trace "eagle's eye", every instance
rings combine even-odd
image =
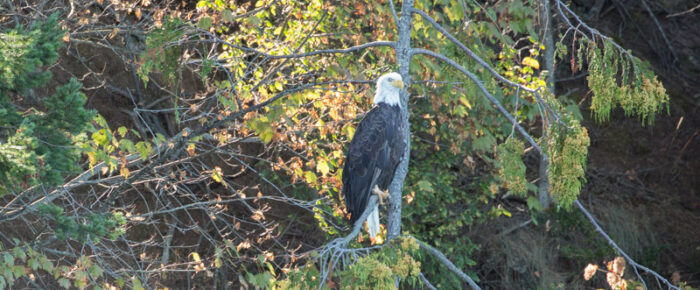
[[[389,77],[388,80],[389,82],[393,82],[394,81],[393,78]]]

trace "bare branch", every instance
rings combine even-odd
[[[419,272],[419,277],[421,280],[425,285],[427,287],[432,290],[437,290],[437,288],[424,276],[422,272],[420,274]]]
[[[320,50],[304,53],[297,53],[282,55],[276,55],[270,54],[250,48],[237,45],[231,43],[216,37],[212,34],[207,32],[204,34],[208,34],[213,38],[208,40],[198,40],[197,43],[206,42],[213,42],[223,44],[239,50],[259,55],[269,60],[286,59],[300,58],[325,54],[343,54],[361,50],[372,47],[395,47],[396,43],[391,41],[374,41],[343,49],[332,49]]]
[[[450,270],[459,276],[463,280],[469,284],[472,289],[481,289],[470,277],[463,272],[446,257],[443,253],[429,245],[411,236],[420,246],[421,248],[425,250],[436,258]]]
[[[655,17],[653,12],[646,2],[646,0],[641,0],[642,4],[657,27],[657,28],[661,34],[664,41],[667,47],[671,53],[673,57],[673,62],[677,62],[678,58],[676,53],[671,43],[661,25],[656,17]]]
[[[700,9],[700,4],[688,10],[671,14],[665,17],[670,18],[675,17],[691,13],[698,9]]]
[[[390,9],[392,13],[392,15],[396,24],[400,23],[399,22],[399,19],[397,15],[393,1],[394,0],[389,0]]]
[[[400,93],[401,108],[400,135],[406,144],[403,156],[395,172],[391,183],[389,189],[391,196],[389,203],[387,226],[387,236],[388,240],[398,237],[401,231],[402,191],[405,179],[408,172],[408,168],[410,156],[410,131],[408,101],[409,95],[406,88]],[[411,42],[412,16],[410,12],[414,4],[413,0],[407,0],[402,3],[402,15],[397,24],[398,32],[398,42],[395,49],[397,62],[399,66],[399,71],[405,83],[410,84],[411,82],[409,71],[411,56]]]
[[[659,274],[652,270],[638,263],[631,258],[624,250],[620,248],[614,240],[605,232],[592,215],[577,199],[574,203],[580,209],[595,228],[611,246],[612,246],[628,261],[629,265],[633,266],[635,272],[640,280],[640,282],[644,284],[644,288],[647,289],[646,283],[645,283],[643,278],[639,274],[637,269],[640,269],[654,276],[657,280],[662,282],[667,285],[669,289],[681,289],[671,283],[665,278]]]
[[[616,48],[622,53],[626,54],[631,61],[633,61],[633,55],[627,50],[622,47],[618,44],[611,38],[605,35],[604,35],[594,28],[590,27],[586,23],[582,21],[580,17],[575,13],[565,4],[560,1],[562,0],[554,0],[561,15],[565,22],[573,29],[577,32],[594,41],[595,41],[595,37],[608,41]],[[590,37],[582,32],[579,31],[578,26],[585,28],[590,33],[592,37]],[[576,25],[572,24],[570,20],[566,16],[567,14],[571,15],[580,25]]]

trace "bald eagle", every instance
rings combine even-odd
[[[381,76],[377,81],[373,107],[358,125],[348,150],[342,174],[343,187],[342,192],[345,198],[346,207],[350,213],[352,226],[360,218],[366,208],[371,194],[377,194],[381,204],[385,197],[389,196],[388,189],[405,149],[406,144],[402,137],[401,126],[400,92],[404,85],[400,74],[393,72]],[[370,214],[367,220],[367,224],[370,236],[374,239],[379,229],[378,205]]]

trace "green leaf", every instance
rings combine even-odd
[[[222,177],[217,170],[213,170],[211,176],[213,180],[219,183],[223,182],[222,181]]]
[[[41,269],[46,270],[44,271],[50,272],[53,270],[54,266],[46,257],[42,257],[41,262]]]
[[[9,266],[13,266],[14,264],[14,258],[11,254],[7,253],[4,253],[3,255],[3,259],[6,265]]]
[[[91,277],[96,278],[102,277],[103,271],[100,267],[96,265],[92,265],[88,270],[89,273]]]
[[[24,250],[20,247],[16,247],[12,249],[14,257],[18,258],[22,261],[25,262],[27,257]]]
[[[227,9],[225,9],[221,11],[221,15],[223,20],[228,23],[234,20],[234,17],[231,10]]]
[[[273,267],[271,263],[267,262],[265,263],[270,273],[270,274],[274,276],[275,274],[274,268]]]
[[[425,192],[434,193],[435,191],[433,185],[429,181],[423,180],[421,180],[417,182],[417,184],[420,190]]]
[[[146,142],[140,141],[135,146],[136,149],[139,153],[141,158],[145,161],[150,153],[152,153],[152,149],[151,144]]]
[[[59,285],[59,286],[64,287],[62,288],[69,289],[71,286],[71,281],[66,278],[61,278],[57,281]]]
[[[121,125],[118,129],[118,133],[123,137],[121,138],[124,138],[128,132],[128,129],[126,127],[122,126]]]
[[[207,16],[200,18],[200,19],[197,26],[202,29],[205,30],[209,30],[210,27],[211,29],[212,23],[212,19],[208,16]]]
[[[102,146],[107,145],[108,143],[108,135],[106,130],[104,129],[100,129],[92,134],[92,139],[97,145]]]
[[[122,151],[130,153],[132,153],[136,151],[136,148],[131,140],[127,139],[121,139],[119,142],[119,147]]]
[[[527,199],[527,204],[529,209],[537,212],[542,211],[542,206],[539,200],[534,196],[529,196]]]
[[[32,258],[28,260],[27,264],[32,270],[36,271],[40,265],[39,261],[37,259],[33,258]]]
[[[317,176],[311,171],[307,171],[306,173],[305,171],[305,176],[306,182],[312,185],[316,184],[317,182]]]
[[[143,290],[145,289],[142,285],[141,281],[136,277],[134,277],[136,276],[132,277],[132,282],[133,286],[132,289],[137,290]]]
[[[13,275],[14,273],[15,278],[18,278],[26,276],[26,272],[24,267],[19,265],[12,267]]]
[[[478,138],[474,140],[472,146],[474,150],[481,151],[491,151],[492,147],[496,142],[496,140],[491,134],[487,132],[485,135]]]

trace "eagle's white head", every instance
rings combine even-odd
[[[401,75],[395,72],[391,72],[383,75],[377,80],[375,96],[373,100],[374,104],[385,103],[392,105],[400,105],[400,92],[404,86]]]

